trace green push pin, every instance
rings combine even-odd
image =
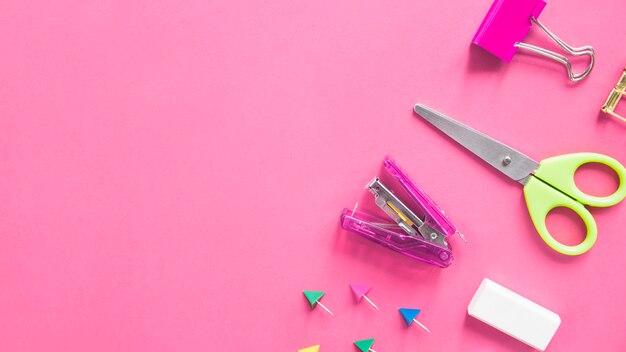
[[[370,339],[355,341],[354,344],[360,351],[365,352],[376,352],[371,348],[373,344],[375,339],[373,338]]]
[[[311,309],[315,308],[316,305],[318,305],[326,311],[332,316],[334,316],[334,314],[325,306],[319,301],[325,293],[320,291],[310,291],[304,290],[303,293],[304,295],[307,299],[311,307]]]

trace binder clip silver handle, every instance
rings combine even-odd
[[[531,20],[536,24],[558,45],[569,54],[573,56],[577,56],[588,55],[590,58],[590,63],[586,70],[580,73],[574,73],[572,70],[572,66],[570,60],[565,56],[543,48],[522,42],[515,43],[515,47],[522,49],[550,58],[566,66],[569,78],[573,82],[577,82],[587,77],[592,70],[594,65],[594,49],[590,46],[586,46],[575,48],[567,44],[546,28],[538,19],[531,17]]]

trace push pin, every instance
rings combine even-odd
[[[306,298],[308,301],[311,307],[311,309],[315,308],[316,304],[318,305],[326,311],[332,316],[334,316],[334,314],[325,306],[319,301],[325,293],[320,291],[310,291],[304,290],[303,293]]]
[[[372,338],[370,339],[355,341],[354,344],[361,352],[377,352],[371,348],[374,343],[375,340],[376,339]]]
[[[417,320],[416,319],[416,318],[421,311],[420,309],[400,308],[399,310],[402,316],[406,322],[409,327],[413,321],[414,322],[416,323],[425,330],[430,333],[430,330]]]
[[[377,310],[379,310],[378,306],[369,299],[366,295],[371,289],[371,286],[369,286],[361,284],[350,284],[350,286],[354,295],[355,299],[359,302],[364,298],[367,302]]]
[[[299,349],[298,352],[318,352],[320,348],[320,345],[316,345],[308,347],[301,349]]]
[[[601,109],[601,111],[610,115],[622,121],[622,122],[626,122],[626,117],[623,117],[614,112],[614,111],[618,104],[626,93],[626,67],[625,67],[621,77],[617,84],[612,90],[609,95],[606,101]]]

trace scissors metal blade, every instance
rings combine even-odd
[[[463,146],[494,167],[512,179],[525,185],[529,176],[540,166],[537,162],[516,150],[449,117],[421,104],[414,105],[414,111],[423,118]]]

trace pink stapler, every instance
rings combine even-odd
[[[354,232],[377,243],[417,260],[442,267],[447,267],[452,263],[453,259],[450,245],[446,238],[456,233],[462,236],[445,216],[443,211],[413,182],[408,177],[391,158],[385,157],[384,166],[392,178],[402,186],[414,204],[414,208],[409,208],[408,203],[403,202],[396,194],[377,177],[372,180],[366,187],[374,196],[376,205],[380,208],[391,218],[393,222],[362,212],[345,208],[341,216],[341,223],[343,228]]]
[[[570,80],[576,82],[585,78],[591,71],[594,65],[594,50],[590,45],[577,48],[572,47],[561,40],[537,20],[546,5],[545,0],[495,0],[484,19],[474,37],[472,43],[486,50],[497,57],[506,62],[510,62],[518,48],[526,50],[549,58],[561,63],[566,66],[568,74]],[[573,73],[570,60],[564,56],[549,50],[522,42],[529,31],[533,23],[539,26],[555,43],[572,56],[588,55],[591,63],[583,73]]]

